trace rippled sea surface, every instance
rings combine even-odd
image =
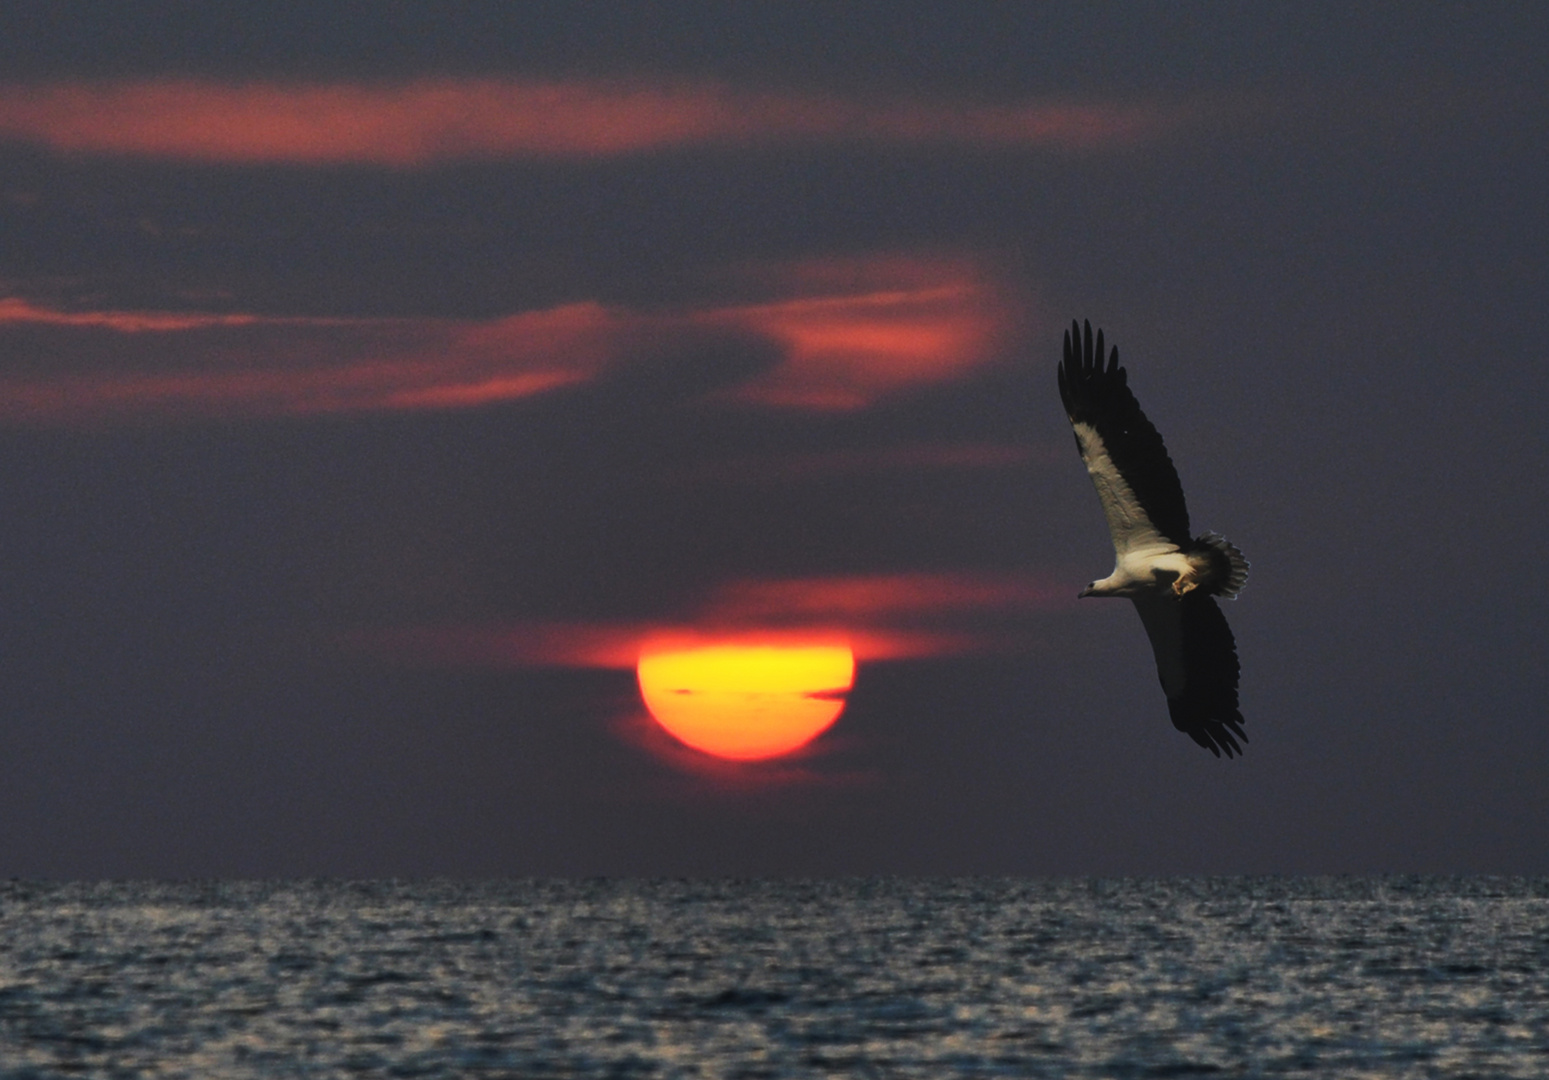
[[[1350,878],[1346,879],[1014,880],[140,883],[0,884],[0,1077],[662,1076],[741,1077],[874,1076],[1549,1076],[1549,879]]]

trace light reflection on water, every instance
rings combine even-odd
[[[0,884],[0,1076],[650,1076],[654,1077],[1005,1076],[1543,1076],[1549,1063],[1549,880],[1353,878],[1088,881],[971,880],[189,883]]]

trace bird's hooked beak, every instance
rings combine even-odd
[[[1078,594],[1078,598],[1086,598],[1094,595],[1093,585],[1091,583]]]

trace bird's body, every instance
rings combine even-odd
[[[1234,638],[1213,596],[1235,597],[1246,581],[1248,564],[1232,543],[1213,533],[1192,537],[1181,484],[1159,434],[1138,406],[1114,348],[1105,363],[1103,335],[1074,325],[1065,338],[1064,360],[1059,369],[1060,393],[1080,451],[1102,504],[1116,551],[1115,570],[1080,592],[1082,597],[1125,597],[1134,602],[1150,641],[1174,726],[1217,755],[1240,753],[1244,735],[1237,694],[1239,671]]]

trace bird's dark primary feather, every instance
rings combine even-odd
[[[1084,422],[1096,430],[1114,464],[1129,485],[1144,512],[1162,535],[1185,549],[1191,545],[1189,519],[1181,483],[1159,433],[1145,415],[1127,384],[1127,376],[1114,347],[1104,363],[1104,341],[1101,329],[1094,339],[1090,322],[1083,329],[1074,322],[1064,341],[1064,359],[1057,373],[1062,401],[1071,423]]]
[[[1182,694],[1167,699],[1173,725],[1219,756],[1223,751],[1229,757],[1243,752],[1238,740],[1247,741],[1238,699],[1239,663],[1232,631],[1212,596],[1195,592],[1173,602],[1179,605],[1182,627],[1183,660],[1186,680]]]

